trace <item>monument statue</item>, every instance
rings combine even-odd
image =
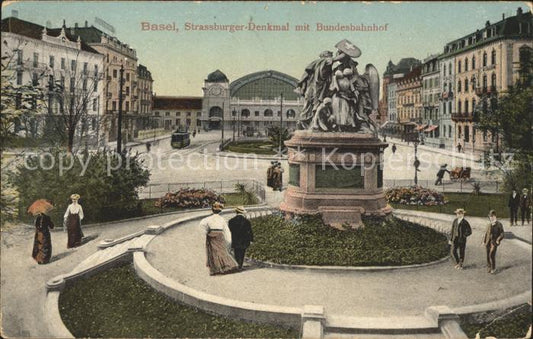
[[[334,58],[332,51],[325,51],[320,54],[318,59],[312,62],[307,67],[295,91],[304,97],[304,106],[298,124],[298,129],[325,132],[346,132],[372,134],[377,137],[377,127],[370,117],[377,109],[379,97],[379,76],[375,67],[371,64],[366,65],[364,74],[360,75],[357,70],[358,63],[353,59],[361,55],[360,49],[348,40],[344,39],[335,45],[337,52]]]

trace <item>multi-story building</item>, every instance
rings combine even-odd
[[[272,70],[254,73],[242,77],[230,83],[226,75],[219,70],[208,75],[204,83],[204,90],[201,124],[205,130],[215,129],[236,130],[237,136],[255,134],[266,135],[268,127],[281,124],[290,130],[295,130],[301,109],[303,101],[294,91],[297,85],[298,80],[288,75]]]
[[[452,115],[455,111],[454,93],[455,89],[455,57],[449,54],[447,49],[445,48],[444,53],[438,56],[440,79],[440,91],[441,91],[439,108],[440,114],[440,124],[439,128],[440,132],[440,140],[439,147],[444,147],[442,148],[453,150],[455,146],[454,139],[455,129],[455,125],[452,120]]]
[[[477,117],[475,112],[486,110],[487,106],[494,103],[497,98],[515,84],[519,77],[519,71],[523,62],[531,62],[524,57],[533,47],[533,21],[531,12],[524,13],[519,7],[515,16],[505,18],[495,23],[486,22],[485,27],[451,42],[446,45],[444,52],[454,58],[456,94],[454,100],[456,108],[451,117],[456,126],[454,138],[454,144],[461,144],[465,151],[483,152],[489,149],[496,149],[499,141],[497,136],[479,132],[476,128]]]
[[[401,132],[404,137],[416,131],[420,131],[419,126],[421,125],[422,113],[422,103],[421,94],[422,90],[421,71],[421,66],[417,66],[404,77],[397,81],[396,99],[397,113],[400,124],[402,128]]]
[[[100,124],[103,111],[103,82],[104,56],[88,45],[64,26],[58,29],[51,29],[13,17],[1,20],[1,34],[4,47],[2,51],[2,63],[7,62],[5,71],[13,71],[13,85],[18,86],[30,84],[40,88],[46,97],[45,102],[46,109],[44,112],[36,111],[37,115],[28,121],[20,121],[24,126],[17,125],[17,129],[24,128],[33,138],[44,131],[47,123],[54,125],[61,116],[69,116],[69,121],[76,121],[76,126],[75,144],[92,145],[102,140],[100,132]]]
[[[383,95],[380,101],[379,109],[382,125],[382,132],[389,135],[400,135],[401,128],[396,111],[396,90],[397,86],[396,82],[412,70],[412,68],[419,65],[420,61],[414,58],[403,58],[396,65],[390,60],[383,75],[382,90]]]
[[[441,147],[440,138],[440,120],[439,109],[441,92],[440,87],[440,80],[439,63],[436,55],[433,55],[426,58],[423,62],[421,73],[422,81],[422,101],[423,105],[422,120],[422,139],[426,145],[438,147]]]
[[[168,130],[175,130],[179,127],[185,127],[189,130],[200,128],[201,124],[202,108],[202,97],[190,97],[168,96],[153,96],[153,116],[156,122],[157,122],[155,127],[164,128]]]
[[[137,69],[137,84],[133,99],[138,101],[137,109],[137,113],[139,117],[137,121],[137,130],[157,128],[156,121],[153,117],[152,113],[153,97],[153,80],[150,71],[143,65],[139,65]]]
[[[125,142],[133,138],[136,130],[138,117],[139,100],[136,96],[138,83],[137,80],[137,58],[136,51],[127,44],[93,26],[89,27],[86,20],[85,26],[81,27],[76,22],[75,26],[67,29],[71,34],[80,36],[82,41],[86,43],[104,56],[105,88],[105,95],[103,105],[107,120],[109,121],[107,131],[109,135],[109,140],[116,140],[117,133],[119,106],[119,93],[121,78],[122,80],[122,137]]]

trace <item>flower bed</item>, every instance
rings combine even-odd
[[[288,221],[281,215],[272,215],[251,220],[254,234],[254,242],[250,247],[247,253],[253,259],[281,264],[302,265],[363,266],[397,266],[426,263],[438,260],[449,254],[448,246],[446,237],[432,229],[393,217],[383,218],[364,218],[365,227],[360,229],[350,229],[343,231],[324,225],[319,216],[303,216]]]
[[[444,195],[436,191],[418,186],[413,186],[411,187],[400,187],[394,188],[387,190],[385,194],[387,199],[389,203],[396,203],[404,205],[413,205],[434,206],[447,204],[449,202],[445,199]]]
[[[223,203],[225,202],[224,198],[220,195],[212,191],[204,189],[193,189],[185,188],[173,193],[169,192],[163,197],[157,200],[154,205],[160,208],[206,208],[211,206],[216,201]]]

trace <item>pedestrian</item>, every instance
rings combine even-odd
[[[504,237],[504,232],[503,225],[497,219],[496,213],[493,209],[488,214],[490,222],[486,230],[484,238],[482,243],[486,248],[487,264],[489,273],[494,274],[496,266],[496,253],[497,249],[501,242]]]
[[[193,138],[196,136],[196,129],[194,129],[192,134]]]
[[[149,152],[150,152],[151,148],[151,144],[152,143],[148,142],[146,144],[146,151]]]
[[[521,197],[520,198],[520,208],[522,225],[524,225],[525,220],[527,220],[527,224],[531,223],[530,222],[531,197],[528,193],[528,189],[527,188],[523,188]]]
[[[273,188],[274,188],[273,183],[273,176],[274,170],[276,166],[276,161],[271,161],[271,165],[267,170],[267,186]]]
[[[392,152],[394,155],[397,149],[396,145],[394,144],[393,143],[392,150]]]
[[[229,228],[231,232],[231,242],[234,253],[235,258],[238,264],[238,268],[242,270],[245,254],[246,249],[248,248],[253,241],[253,232],[251,227],[251,223],[248,219],[244,217],[246,210],[241,206],[235,208],[236,216],[229,220]]]
[[[452,250],[452,255],[456,263],[455,268],[462,270],[465,257],[466,241],[468,236],[472,235],[472,231],[469,222],[464,218],[465,210],[460,208],[455,210],[456,217],[452,224],[451,236]]]
[[[231,234],[226,221],[223,217],[219,215],[224,206],[220,202],[215,202],[212,206],[212,215],[201,220],[200,225],[206,236],[206,252],[207,256],[206,265],[210,271],[210,275],[229,273],[238,269],[238,264],[230,253],[231,243]]]
[[[459,142],[457,145],[457,149],[459,153],[461,153],[462,147],[462,146]]]
[[[84,217],[83,208],[78,202],[80,198],[80,194],[72,194],[70,198],[72,202],[68,207],[64,215],[64,229],[66,226],[68,237],[67,248],[72,248],[77,247],[81,245],[81,241],[84,235],[81,229],[81,222]]]
[[[32,256],[38,264],[47,264],[50,260],[52,252],[52,247],[50,229],[54,229],[54,225],[47,213],[54,208],[51,203],[44,199],[39,199],[33,203],[28,209],[28,212],[36,216],[35,223],[35,231],[34,242],[32,252]]]
[[[283,174],[284,170],[283,169],[280,162],[276,162],[273,173],[273,191],[277,190],[282,191]]]
[[[518,194],[515,188],[513,188],[512,192],[509,197],[508,204],[508,206],[510,210],[510,222],[511,226],[516,225],[518,225],[518,210],[520,206],[520,202],[521,198]]]
[[[447,172],[449,175],[450,171],[446,169],[447,165],[448,164],[443,164],[445,165],[442,165],[437,174],[437,181],[436,179],[435,185],[442,185],[442,180],[446,172]]]

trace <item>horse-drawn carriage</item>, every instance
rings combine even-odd
[[[459,180],[467,180],[471,178],[471,167],[457,167],[450,171],[450,178],[452,181]]]

